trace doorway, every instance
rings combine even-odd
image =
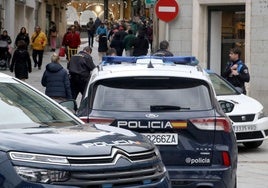
[[[234,47],[239,47],[241,50],[241,58],[244,62],[245,58],[245,5],[233,5],[231,6],[215,6],[208,7],[208,64],[208,68],[211,69],[217,73],[222,74],[229,59],[229,50]]]

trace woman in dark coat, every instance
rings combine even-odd
[[[108,42],[107,37],[105,33],[103,33],[99,35],[99,44],[98,49],[99,59],[100,63],[102,61],[102,57],[105,56],[108,49]]]
[[[134,48],[133,52],[133,56],[138,56],[147,55],[149,47],[149,42],[147,38],[145,37],[145,33],[143,31],[139,31],[139,33],[137,37],[133,42],[133,46]]]
[[[122,56],[124,48],[123,43],[123,41],[119,38],[121,37],[119,32],[116,32],[114,35],[114,36],[110,44],[111,49],[112,48],[115,48],[117,53],[117,56]]]
[[[28,73],[31,73],[32,71],[31,61],[29,53],[26,48],[26,44],[23,40],[19,40],[18,43],[17,49],[15,51],[13,55],[10,67],[10,70],[12,73],[15,69],[15,77],[19,79],[25,81],[23,80],[28,79]]]
[[[29,36],[27,32],[25,27],[22,27],[20,30],[20,31],[16,37],[15,41],[15,45],[18,46],[18,41],[22,40],[26,43],[26,47],[28,50],[28,46],[30,41]]]
[[[42,77],[41,83],[45,88],[46,86],[45,94],[58,102],[64,101],[64,100],[68,99],[72,99],[71,89],[70,84],[69,77],[67,71],[60,65],[59,60],[60,60],[59,56],[55,53],[51,56],[51,63],[47,64],[46,69]]]

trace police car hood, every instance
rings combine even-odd
[[[0,130],[0,151],[16,151],[36,153],[60,155],[76,156],[107,155],[111,153],[111,149],[114,147],[121,149],[129,153],[146,151],[150,150],[155,146],[140,134],[132,132],[128,130],[118,128],[104,125],[80,125],[82,126],[59,128],[44,128],[40,127],[38,128],[16,129],[4,129]],[[36,128],[36,125],[32,126]]]
[[[243,94],[238,94],[240,95],[225,95],[217,96],[218,101],[223,100],[234,104],[234,108],[232,112],[228,113],[225,114],[229,115],[233,115],[248,114],[255,114],[261,111],[263,108],[262,104],[253,98]]]

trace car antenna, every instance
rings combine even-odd
[[[147,68],[154,68],[154,67],[151,61],[151,54],[150,56],[150,61],[147,66]]]

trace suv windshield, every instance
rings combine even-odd
[[[96,110],[128,111],[166,111],[164,110],[170,111],[201,110],[212,109],[209,97],[210,96],[208,86],[204,81],[195,79],[176,78],[164,77],[136,77],[134,78],[127,78],[113,79],[101,80],[94,85],[94,97],[93,109]]]
[[[0,129],[9,128],[26,128],[29,126],[33,126],[33,123],[41,125],[53,125],[51,126],[60,125],[73,125],[77,124],[72,117],[60,109],[55,105],[39,94],[38,94],[30,88],[22,84],[15,82],[9,82],[0,82],[0,119],[1,117]]]

